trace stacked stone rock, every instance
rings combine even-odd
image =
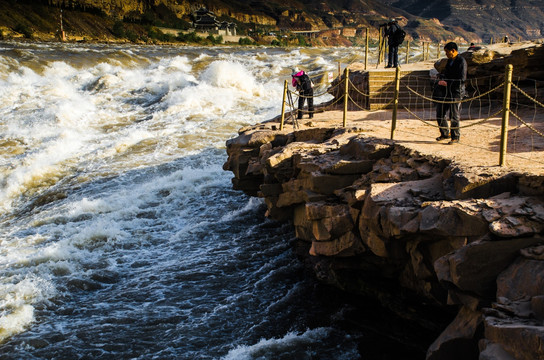
[[[297,238],[302,241],[306,262],[311,265],[318,278],[345,290],[376,298],[415,321],[423,321],[398,304],[410,296],[438,307],[459,309],[457,316],[428,349],[427,358],[533,359],[544,358],[544,245],[544,222],[543,177],[516,173],[486,172],[461,166],[448,160],[423,155],[387,140],[368,137],[359,129],[307,128],[289,133],[277,131],[270,122],[258,126],[242,129],[239,136],[227,142],[228,159],[223,168],[234,173],[233,186],[251,195],[264,198],[268,216],[278,220],[292,220]]]

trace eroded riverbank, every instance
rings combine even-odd
[[[410,306],[410,302],[457,310],[459,314],[428,349],[427,359],[443,359],[446,353],[462,358],[488,356],[505,351],[522,359],[543,357],[541,344],[544,335],[542,303],[544,288],[540,281],[544,267],[542,259],[544,220],[544,178],[538,164],[535,172],[521,172],[511,168],[486,165],[475,166],[462,162],[463,156],[434,155],[431,150],[436,144],[421,147],[421,142],[397,142],[373,136],[385,126],[365,121],[356,127],[339,128],[326,121],[315,121],[296,131],[279,131],[274,121],[241,129],[238,137],[227,142],[228,159],[223,168],[234,173],[233,188],[263,198],[268,208],[267,215],[272,218],[292,221],[297,238],[301,241],[301,254],[320,280],[351,292],[371,297],[415,322],[427,321]],[[466,148],[465,157],[473,162],[472,149]]]

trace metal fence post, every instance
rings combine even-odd
[[[368,27],[366,28],[366,32],[365,53],[365,72],[367,69],[368,60],[369,44],[369,34]]]
[[[424,42],[423,41],[422,48],[422,60],[425,61],[426,59],[426,44],[428,43]]]
[[[394,134],[396,127],[397,115],[398,101],[400,85],[400,68],[398,67],[396,68],[395,79],[395,86],[393,104],[392,124],[391,127],[391,139],[394,139]]]
[[[406,58],[405,63],[408,64],[409,62],[409,58],[410,46],[410,42],[408,39],[406,47]]]
[[[425,52],[425,61],[429,60],[429,59],[431,56],[431,45],[430,47],[431,43],[429,41],[427,44],[427,50]]]
[[[343,122],[343,127],[346,127],[346,120],[348,104],[349,94],[348,95],[349,85],[349,79],[348,74],[349,76],[349,71],[347,67],[346,66],[344,73],[345,84],[344,103]]]
[[[285,108],[286,98],[288,86],[288,81],[286,80],[285,79],[284,84],[283,97],[281,115],[280,130],[283,130],[285,117]]]
[[[378,65],[381,64],[382,58],[382,31],[380,27],[379,31],[378,44],[378,59],[377,63]]]
[[[501,132],[500,152],[500,156],[499,165],[504,167],[507,148],[508,132],[509,120],[510,106],[511,88],[513,67],[511,63],[506,66],[505,75],[504,93],[503,100],[503,112]]]

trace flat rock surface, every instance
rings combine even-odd
[[[439,133],[434,116],[434,108],[425,110],[423,118],[429,120],[425,123],[415,118],[400,106],[394,140],[425,155],[434,155],[441,158],[450,159],[464,166],[483,168],[478,172],[499,173],[518,172],[544,175],[544,112],[544,108],[537,104],[516,106],[512,103],[512,109],[525,121],[534,127],[540,134],[531,130],[510,114],[506,166],[499,167],[499,157],[501,133],[502,113],[484,122],[466,114],[466,108],[478,105],[464,103],[461,112],[461,142],[455,145],[447,145],[447,141],[439,143],[435,140]],[[391,135],[392,110],[383,110],[379,111],[349,111],[347,115],[347,127],[359,127],[365,129],[369,136],[389,139]],[[516,43],[500,43],[483,46],[481,50],[473,53],[477,56],[493,53],[493,57],[507,57],[514,51],[539,46],[535,42],[528,42]],[[317,113],[311,123],[312,126],[342,126],[343,111],[327,111],[323,113]],[[401,65],[401,71],[424,70],[431,70],[438,59],[435,54],[431,54],[432,59],[424,61]],[[368,71],[378,70],[394,72],[396,69],[384,69],[383,65],[369,64]],[[350,71],[365,71],[363,63],[353,63],[349,65]],[[308,120],[304,119],[298,122],[302,126],[309,124]],[[537,96],[537,100],[543,101],[541,96]],[[440,57],[445,57],[442,50]],[[286,125],[287,131],[292,126]],[[475,120],[464,120],[472,117]],[[481,117],[487,117],[486,113]]]
[[[459,144],[449,145],[445,142],[438,142],[434,139],[440,134],[433,120],[426,123],[416,119],[410,119],[410,115],[400,110],[394,137],[394,141],[419,152],[423,155],[433,155],[440,158],[449,159],[464,166],[481,168],[480,172],[495,174],[514,172],[528,173],[538,175],[544,175],[544,138],[523,126],[510,119],[510,127],[508,139],[508,146],[505,166],[499,166],[501,122],[501,118],[494,118],[485,123],[461,129],[461,139]],[[391,135],[391,110],[379,111],[348,111],[346,121],[346,127],[356,127],[364,129],[363,133],[373,137],[389,139]],[[300,128],[309,127],[342,127],[343,111],[327,111],[322,113],[317,113],[311,121],[305,118],[299,121]],[[531,123],[539,132],[544,132],[544,107],[539,114],[531,114]],[[477,120],[465,121],[461,120],[461,127],[479,121]],[[292,131],[292,124],[286,124],[284,130]]]

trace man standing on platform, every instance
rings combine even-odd
[[[467,61],[461,56],[459,56],[457,43],[453,42],[449,42],[443,47],[448,60],[444,72],[439,74],[440,80],[437,85],[445,87],[445,94],[444,103],[437,103],[437,121],[440,128],[441,135],[435,140],[439,141],[451,138],[449,145],[459,143],[460,135],[460,112],[461,100],[465,93],[465,83],[467,76]],[[451,125],[449,129],[446,117],[449,111]]]
[[[386,68],[394,68],[398,67],[398,48],[404,39],[404,36],[402,36],[402,40],[400,39],[401,35],[400,35],[403,31],[398,24],[396,19],[391,19],[387,25],[387,30],[386,28],[385,34],[388,38],[388,43],[389,49],[388,56],[388,60]]]

